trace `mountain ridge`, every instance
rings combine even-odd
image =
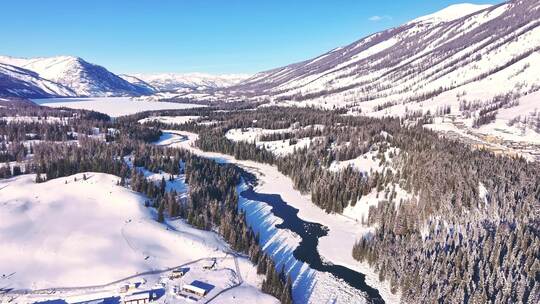
[[[352,111],[374,116],[394,115],[403,116],[419,112],[435,112],[442,108],[449,107],[456,112],[462,102],[488,103],[497,97],[511,94],[524,95],[537,91],[540,87],[540,4],[532,0],[515,0],[494,5],[459,4],[450,6],[437,12],[416,18],[406,23],[365,37],[345,46],[339,47],[314,58],[261,72],[249,77],[245,75],[212,75],[200,73],[176,74],[172,73],[116,75],[100,66],[88,63],[79,57],[65,56],[32,58],[0,57],[0,62],[37,72],[40,77],[56,83],[75,92],[75,96],[129,96],[150,95],[156,100],[167,98],[196,99],[217,101],[260,100],[279,105],[314,106],[326,108],[346,108]],[[63,91],[54,93],[59,96],[72,96]]]
[[[23,72],[15,74],[11,73],[1,75],[4,85],[0,85],[0,92],[5,96],[13,95],[17,97],[36,98],[61,97],[96,97],[119,96],[140,96],[149,95],[160,92],[175,92],[182,93],[199,91],[223,89],[236,84],[249,77],[244,74],[221,74],[217,75],[202,73],[183,73],[139,74],[114,74],[102,66],[88,62],[81,57],[73,56],[60,56],[27,58],[0,55],[0,64],[18,69]],[[17,87],[24,86],[25,90],[10,90],[6,79],[11,79],[10,83]],[[40,87],[53,87],[49,90],[41,90]],[[25,79],[33,79],[25,84]]]
[[[42,78],[35,72],[22,68],[11,65],[0,63],[0,96],[20,96],[30,98],[50,97],[71,96],[75,96],[75,92],[68,88],[48,80]]]
[[[489,4],[485,5],[481,4],[463,3],[451,5],[445,8],[434,13],[422,16],[412,20],[408,23],[413,23],[426,22],[430,23],[443,22],[447,22],[455,20],[478,12],[484,10],[493,6],[494,5]]]
[[[68,88],[74,93],[65,95],[63,91],[57,92],[52,96],[72,97],[75,96],[81,97],[124,96],[136,96],[154,93],[147,88],[136,86],[125,80],[101,66],[90,63],[79,57],[71,56],[40,57],[36,58],[22,58],[6,56],[0,56],[0,63],[18,67],[36,73],[41,78]],[[24,95],[19,97],[29,97]]]
[[[193,72],[195,73],[167,73],[149,74],[137,73],[129,75],[142,80],[156,88],[160,91],[181,91],[185,89],[192,90],[209,90],[226,88],[234,85],[248,78],[250,75],[242,74],[213,74]]]
[[[450,107],[452,112],[462,112],[459,105],[464,102],[489,104],[498,97],[510,95],[521,96],[536,92],[540,87],[540,3],[532,0],[516,0],[490,6],[473,6],[468,10],[462,10],[461,16],[449,16],[462,7],[458,5],[414,20],[405,24],[370,35],[343,47],[338,48],[314,58],[259,73],[230,89],[249,93],[253,99],[269,99],[271,104],[281,105],[312,106],[327,108],[345,108],[371,116],[406,116],[414,112],[435,113],[442,108]],[[427,21],[434,17],[446,16],[451,20],[433,23]]]

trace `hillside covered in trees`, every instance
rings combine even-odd
[[[199,109],[197,115],[215,123],[210,126],[195,121],[181,125],[163,125],[155,122],[154,127],[183,129],[199,133],[198,145],[201,149],[229,154],[239,159],[248,159],[276,165],[280,171],[291,178],[297,188],[311,195],[312,202],[330,213],[342,213],[345,209],[358,203],[373,192],[377,194],[377,203],[370,206],[368,216],[362,219],[362,225],[376,228],[373,232],[361,237],[354,248],[348,248],[355,259],[367,262],[378,270],[380,280],[387,281],[395,292],[400,291],[404,302],[481,303],[537,303],[540,299],[540,233],[540,190],[539,165],[522,159],[498,156],[486,151],[472,149],[462,143],[447,139],[423,128],[421,124],[405,127],[399,119],[376,119],[346,116],[339,112],[308,109],[274,108],[263,108],[258,110],[220,113]],[[381,166],[379,170],[367,172],[353,166],[347,166],[338,171],[330,170],[332,163],[351,161],[369,152],[373,152]],[[310,146],[297,148],[290,154],[277,155],[264,148],[274,141],[297,142],[307,138],[311,139]],[[231,130],[246,132],[270,129],[253,141],[232,140],[227,137]],[[399,191],[405,191],[408,195],[398,197]]]
[[[194,155],[185,150],[158,146],[150,144],[162,135],[159,129],[121,120],[113,122],[105,115],[93,112],[63,109],[55,110],[42,107],[29,106],[28,108],[0,108],[0,178],[9,178],[16,175],[36,173],[36,183],[84,172],[98,172],[111,174],[121,177],[119,184],[149,197],[145,207],[155,208],[157,212],[156,220],[163,223],[165,217],[181,217],[194,227],[219,233],[232,249],[245,255],[256,265],[258,273],[266,276],[261,290],[280,299],[282,303],[292,303],[290,278],[281,270],[277,269],[272,260],[261,251],[257,237],[247,225],[244,214],[239,211],[236,188],[240,180],[241,169],[231,166],[225,166]],[[171,179],[185,173],[185,181],[191,187],[186,200],[181,199],[181,195],[174,190],[166,191],[165,179],[157,183],[146,178],[142,170],[158,173],[168,173]]]
[[[100,114],[86,111],[54,110],[31,107],[20,111],[22,117],[39,117],[34,119],[15,120],[10,109],[0,109],[1,156],[6,165],[1,167],[0,176],[4,178],[23,173],[39,173],[36,182],[86,171],[105,172],[122,177],[121,183],[149,197],[148,206],[156,208],[159,221],[166,216],[180,216],[196,227],[218,231],[233,249],[248,255],[266,277],[264,290],[289,303],[292,284],[283,271],[277,270],[269,257],[264,254],[258,244],[258,238],[246,224],[245,216],[238,212],[236,185],[240,182],[241,169],[231,165],[221,165],[183,150],[150,145],[166,129],[188,130],[199,134],[198,147],[272,165],[291,178],[296,188],[311,196],[312,202],[329,213],[345,213],[367,202],[369,210],[359,218],[358,227],[370,227],[370,232],[359,237],[354,248],[346,248],[356,260],[368,262],[395,293],[400,291],[402,302],[481,303],[537,303],[540,299],[540,216],[540,191],[539,164],[522,159],[499,156],[441,136],[423,128],[421,122],[413,125],[394,118],[379,119],[344,115],[341,111],[285,108],[231,109],[217,112],[215,108],[165,111],[151,115],[189,115],[197,118],[182,124],[165,124],[159,121],[137,122],[151,113],[144,113],[117,119],[113,122]],[[174,191],[165,191],[164,183],[149,182],[137,168],[144,168],[152,172],[166,172],[173,176],[184,173],[191,188],[187,202],[180,200]],[[293,148],[282,154],[271,149],[278,144]],[[242,140],[238,134],[255,135],[252,140]],[[130,158],[135,167],[128,166],[125,157]]]

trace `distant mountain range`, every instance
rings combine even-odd
[[[216,89],[221,88],[235,84],[248,77],[243,75],[213,75],[197,73],[190,74],[124,75],[117,75],[98,65],[90,63],[78,57],[66,56],[35,58],[20,58],[4,56],[0,56],[0,96],[10,96],[32,98],[65,97],[139,96],[148,95],[163,91],[180,92]]]
[[[133,84],[112,73],[101,66],[89,63],[78,57],[66,56],[39,58],[20,58],[0,56],[0,63],[4,68],[0,77],[8,82],[15,82],[26,89],[14,91],[12,87],[2,85],[3,94],[10,94],[21,97],[49,97],[98,96],[132,96],[150,94],[154,92],[146,87]]]
[[[235,85],[248,78],[249,78],[249,75],[239,74],[230,74],[216,75],[201,73],[191,73],[181,74],[167,73],[165,74],[134,74],[132,76],[142,80],[154,87],[159,91],[166,91],[173,92],[178,91],[182,92],[189,91],[199,91],[226,88]]]
[[[415,114],[419,112],[460,111],[465,103],[477,108],[485,107],[504,96],[514,99],[530,94],[537,94],[540,88],[540,2],[536,0],[515,0],[497,5],[482,5],[464,4],[454,5],[435,13],[415,19],[403,25],[370,35],[349,45],[337,48],[316,58],[259,73],[251,77],[240,75],[174,74],[138,74],[117,76],[101,66],[89,63],[78,57],[58,57],[26,59],[0,56],[0,95],[27,97],[78,96],[130,96],[151,95],[150,99],[197,99],[213,101],[251,100],[266,101],[272,104],[305,106],[312,105],[328,108],[342,108],[374,116]]]

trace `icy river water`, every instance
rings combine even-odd
[[[275,226],[279,229],[287,229],[297,234],[301,239],[300,243],[293,253],[294,257],[298,260],[307,264],[313,269],[318,271],[327,272],[344,281],[351,286],[366,293],[370,302],[375,303],[385,303],[377,290],[366,284],[365,279],[365,275],[343,266],[331,264],[323,261],[317,249],[319,238],[326,236],[328,233],[328,228],[318,223],[305,221],[298,216],[299,210],[289,205],[283,200],[279,194],[265,194],[256,192],[251,186],[239,194],[243,197],[250,200],[263,202],[272,207],[271,211],[273,215],[283,220],[284,222]],[[250,179],[250,183],[256,182],[252,174],[243,177]]]

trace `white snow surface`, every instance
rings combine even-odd
[[[479,190],[478,195],[481,201],[482,200],[486,205],[487,203],[487,197],[489,193],[488,192],[484,184],[480,182],[479,181],[478,192]]]
[[[331,171],[338,172],[348,167],[351,167],[363,173],[368,174],[372,172],[377,172],[381,173],[383,169],[380,161],[377,157],[378,151],[370,151],[354,159],[342,161],[333,161],[328,169]]]
[[[81,58],[73,56],[58,56],[50,57],[22,58],[6,56],[0,56],[0,63],[12,65],[18,67],[35,72],[42,78],[61,86],[68,88],[71,92],[55,95],[62,96],[119,96],[140,95],[136,88],[129,82],[123,79],[100,66],[86,62]]]
[[[41,77],[52,80],[59,79],[68,67],[68,66],[74,64],[78,57],[68,56],[47,57],[31,58],[22,58],[6,56],[0,56],[0,62],[24,68],[33,71],[37,72]]]
[[[367,195],[362,196],[355,204],[354,206],[350,205],[345,208],[343,212],[343,216],[347,217],[356,221],[363,224],[367,221],[370,207],[377,207],[378,203],[382,201],[389,201],[384,195],[386,190],[391,191],[392,188],[389,187],[378,193],[376,190],[373,190]],[[396,185],[395,188],[396,196],[393,201],[397,208],[402,201],[412,200],[413,196],[398,185]],[[374,227],[366,227],[365,233],[374,232]]]
[[[230,249],[226,243],[214,233],[195,229],[181,220],[168,220],[166,225],[155,222],[156,213],[153,209],[144,207],[145,196],[116,185],[119,177],[100,173],[87,172],[53,180],[38,184],[34,183],[35,175],[25,175],[0,181],[0,242],[2,246],[0,253],[0,273],[8,277],[2,279],[2,286],[8,288],[33,288],[81,287],[103,284],[148,270],[165,269],[203,258],[218,257],[218,267],[216,271],[208,272],[201,270],[202,266],[193,265],[187,278],[203,280],[216,286],[214,293],[229,287],[238,279],[231,269],[235,269],[234,261],[228,253]],[[262,282],[262,277],[257,275],[254,265],[244,258],[238,258],[240,274],[245,283],[218,296],[216,303],[250,303],[257,298],[257,303],[274,304],[278,303],[277,299],[262,293],[258,288]],[[69,303],[118,295],[118,287],[112,286],[99,291],[87,292],[80,288],[71,291],[23,296],[15,301],[29,302],[65,298]],[[184,303],[173,297],[165,296],[156,303]],[[178,185],[177,189],[186,189],[185,185]],[[148,279],[158,279],[149,274]],[[182,184],[182,179],[174,182]],[[83,174],[88,178],[84,181]]]
[[[49,80],[43,78],[37,75],[30,71],[23,69],[21,69],[16,66],[4,63],[2,63],[2,58],[0,55],[0,73],[12,78],[23,82],[33,86],[47,94],[54,96],[75,96],[75,92],[68,88],[62,85]],[[28,88],[23,89],[11,88],[7,88],[10,92],[18,96],[24,96],[29,93]]]
[[[224,137],[232,141],[243,141],[252,143],[259,142],[261,137],[265,135],[284,133],[293,130],[289,129],[268,129],[256,128],[248,127],[250,128],[236,129],[232,129],[228,130]]]
[[[38,99],[32,100],[41,105],[58,108],[59,107],[65,107],[69,108],[91,110],[107,114],[112,117],[116,117],[134,114],[139,112],[160,110],[177,109],[182,109],[202,107],[202,105],[167,102],[159,102],[141,101],[127,97],[97,97],[93,98],[60,98]]]
[[[411,21],[410,23],[419,23],[417,22],[429,23],[448,22],[457,19],[461,18],[487,8],[491,7],[493,5],[486,5],[466,3],[462,3],[449,6],[441,10],[431,14],[420,17]]]
[[[312,139],[308,138],[302,138],[293,143],[292,143],[290,139],[273,141],[260,141],[256,142],[256,146],[264,149],[268,151],[277,156],[285,156],[293,153],[297,150],[305,148],[310,146],[313,140],[316,140],[316,138]]]
[[[142,271],[157,268],[171,267],[195,259],[214,254],[215,249],[224,250],[225,246],[212,235],[182,224],[185,234],[173,233],[157,222],[151,211],[143,205],[145,198],[141,195],[116,185],[119,178],[111,175],[87,172],[87,181],[83,181],[83,173],[38,184],[34,183],[35,175],[27,175],[0,181],[2,196],[0,215],[0,237],[3,249],[0,253],[0,268],[6,274],[15,273],[9,283],[12,288],[45,288],[49,287],[90,285],[104,283]]]
[[[284,140],[266,141],[262,141],[261,138],[265,135],[277,134],[291,132],[301,129],[316,128],[322,128],[325,126],[319,125],[312,125],[314,126],[296,127],[292,126],[286,129],[267,129],[248,127],[250,128],[234,129],[228,130],[225,136],[228,139],[235,142],[242,141],[256,144],[257,147],[261,147],[277,156],[285,156],[292,153],[296,150],[305,148],[310,146],[312,142],[318,140],[318,137],[310,138],[301,138],[293,142],[289,139]]]
[[[13,123],[39,123],[60,124],[66,124],[69,122],[70,118],[65,118],[50,116],[45,117],[29,116],[7,116],[5,117],[0,117],[0,120],[6,121],[8,124]]]
[[[508,140],[520,142],[526,142],[540,144],[540,133],[530,127],[524,128],[519,128],[515,126],[509,126],[508,124],[510,120],[519,116],[525,118],[530,114],[540,111],[540,91],[535,92],[519,98],[519,104],[515,107],[499,109],[495,121],[486,125],[480,127],[478,131],[482,133],[491,134],[499,137],[505,140]]]

